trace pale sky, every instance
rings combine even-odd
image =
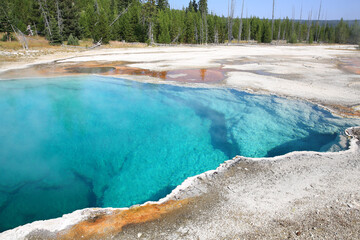
[[[342,18],[349,20],[360,19],[360,0],[322,0],[322,8],[321,19],[334,20]],[[321,0],[275,0],[275,18],[282,18],[288,16],[290,19],[295,11],[295,19],[300,19],[301,6],[303,10],[302,19],[307,19],[310,11],[312,10],[313,14],[313,19],[317,18]],[[246,17],[246,11],[249,15],[257,16],[261,18],[271,18],[272,14],[272,6],[273,0],[245,0],[244,17]],[[219,15],[223,15],[227,16],[228,10],[228,0],[208,0],[208,4],[209,12],[213,12]],[[169,0],[170,7],[180,9],[184,6],[188,6],[190,0]],[[235,16],[241,16],[241,10],[242,0],[236,0]]]

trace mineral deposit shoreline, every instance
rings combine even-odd
[[[251,159],[238,156],[222,164],[219,168],[187,179],[170,194],[157,202],[151,202],[128,209],[97,208],[80,210],[56,219],[31,223],[0,234],[0,239],[188,239],[249,239],[264,238],[268,239],[291,238],[308,239],[331,238],[360,239],[360,153],[359,129],[355,128],[349,134],[352,138],[349,150],[335,153],[295,152],[272,158]],[[359,53],[352,50],[351,46],[282,47],[270,46],[242,46],[244,47],[178,48],[167,48],[147,49],[99,51],[82,54],[68,59],[64,55],[59,62],[120,61],[130,61],[127,66],[158,71],[179,69],[220,67],[229,70],[224,81],[209,86],[222,86],[262,94],[272,94],[310,101],[326,107],[337,112],[339,107],[356,114],[360,105],[360,76],[353,70],[343,69],[338,66],[343,58],[348,59],[359,58]],[[180,84],[149,76],[127,76],[124,78],[145,82],[172,84]],[[179,83],[188,86],[207,86],[202,83]],[[5,66],[1,71],[10,68]]]

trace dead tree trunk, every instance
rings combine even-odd
[[[29,26],[28,24],[26,31],[29,32],[29,36],[33,36],[34,35],[33,31],[30,24]]]
[[[38,35],[38,33],[37,28],[35,23],[33,23],[34,25],[35,33],[37,37]]]
[[[11,27],[12,29],[19,41],[22,45],[24,49],[24,50],[28,50],[28,45],[27,40],[25,36],[17,27],[12,24],[7,14],[4,9],[2,9],[4,14],[6,18],[6,20]],[[11,41],[11,38],[10,39]]]
[[[238,43],[240,43],[242,36],[243,20],[243,16],[244,4],[244,0],[242,2],[242,8],[240,22],[239,30],[238,39]]]
[[[195,41],[197,45],[198,41],[198,36],[199,38],[198,33],[198,29],[195,21],[194,25],[195,23]]]
[[[307,32],[307,36],[306,41],[309,42],[310,40],[310,33],[312,22],[312,11],[310,11],[308,18],[308,22],[307,26],[308,24],[307,28],[308,26]]]
[[[148,37],[150,40],[150,44],[154,44],[153,29],[152,31],[153,27],[153,24],[151,20],[149,23],[149,26]]]
[[[15,27],[11,24],[10,24],[13,31],[16,35],[17,38],[22,45],[22,46],[24,50],[28,50],[28,44],[27,40],[25,36],[19,29]]]
[[[295,28],[295,21],[294,23],[295,15],[295,7],[293,7],[292,10],[292,20],[291,33],[290,38],[291,38],[294,32]]]
[[[230,13],[228,19],[228,44],[230,44],[232,40],[233,34],[232,30],[233,28],[233,19],[235,7],[235,0],[231,0],[231,4]]]
[[[215,25],[214,33],[215,31],[214,38],[214,42],[215,44],[219,44],[219,40],[217,27]]]
[[[300,21],[299,30],[298,39],[300,43],[302,40],[302,34],[301,27],[302,17],[302,13],[303,7],[301,5],[300,17]]]
[[[200,22],[200,44],[202,44],[204,39],[204,32],[203,21],[201,17]]]
[[[281,40],[280,39],[281,33],[281,19],[279,19],[279,25],[278,30],[277,41]]]
[[[319,9],[318,18],[316,26],[316,34],[315,38],[316,36],[316,40],[318,43],[320,31],[319,29],[319,25],[321,13],[322,5],[322,1],[320,1],[320,5]]]
[[[46,27],[51,38],[52,38],[52,34],[48,18],[46,13],[42,5],[42,0],[38,0],[39,4],[40,10],[42,13],[44,18],[45,26]]]
[[[209,43],[208,42],[208,32],[207,17],[207,13],[204,14],[204,18],[205,32],[205,44]]]
[[[22,40],[20,41],[24,49],[27,50],[29,49],[28,44],[28,42],[24,34],[18,29],[17,30],[20,37],[18,37]]]
[[[112,25],[116,23],[116,22],[121,16],[127,12],[129,8],[132,4],[131,2],[126,9],[119,14],[109,26],[111,27]]]
[[[177,42],[180,37],[185,31],[186,30],[181,30],[181,28],[179,28],[179,32],[177,36],[173,39],[171,43],[173,43]]]
[[[100,15],[100,11],[99,7],[98,2],[97,0],[94,0],[94,2],[96,9],[97,14]]]
[[[60,33],[60,35],[62,35],[63,27],[63,21],[61,16],[61,12],[59,6],[58,0],[56,0],[55,4],[56,4],[57,19],[59,31]]]
[[[286,22],[283,33],[282,39],[284,42],[286,34],[286,33],[288,26],[288,22]],[[284,18],[284,20],[285,20],[285,19]]]
[[[272,16],[272,24],[271,37],[271,41],[273,39],[274,25],[274,21],[275,7],[275,0],[273,0]]]

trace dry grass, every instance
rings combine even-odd
[[[33,37],[27,37],[28,45],[30,49],[53,48],[51,49],[55,49],[60,47],[58,46],[51,46],[47,40],[46,41],[45,37],[35,36],[31,36]],[[12,41],[4,42],[0,41],[0,49],[3,50],[19,50],[23,49],[22,44],[18,41]],[[0,34],[1,39],[2,37],[5,34]]]
[[[94,45],[92,39],[85,39],[79,41],[80,45],[78,46],[67,46],[67,41],[64,41],[63,46],[54,46],[50,45],[48,40],[41,36],[27,36],[27,38],[29,49],[34,50],[48,49],[55,50],[64,50],[64,48],[68,49],[72,48],[73,49],[86,49],[91,47]],[[110,44],[104,45],[101,47],[106,48],[140,48],[148,46],[144,43],[128,43],[117,41],[111,41]],[[22,50],[23,48],[20,42],[18,41],[4,42],[0,41],[0,50],[13,51]],[[4,34],[5,33],[0,33],[0,40]]]
[[[149,46],[145,43],[130,43],[118,41],[109,41],[111,42],[107,45],[104,45],[104,47],[109,48],[143,48]]]

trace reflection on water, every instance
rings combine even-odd
[[[88,67],[69,67],[71,68],[67,68],[64,70],[68,73],[74,73],[91,74],[98,74],[112,72],[116,69],[113,67],[92,67],[94,68]]]
[[[198,83],[217,83],[221,82],[225,79],[227,70],[221,68],[197,69],[183,69],[163,71],[156,71],[127,66],[129,62],[85,62],[83,63],[61,63],[43,64],[21,70],[22,71],[14,70],[8,71],[0,75],[0,78],[7,79],[32,76],[35,77],[41,77],[75,75],[92,74],[112,76],[125,75],[148,76],[160,79],[166,81],[173,81],[187,83],[187,82]]]

